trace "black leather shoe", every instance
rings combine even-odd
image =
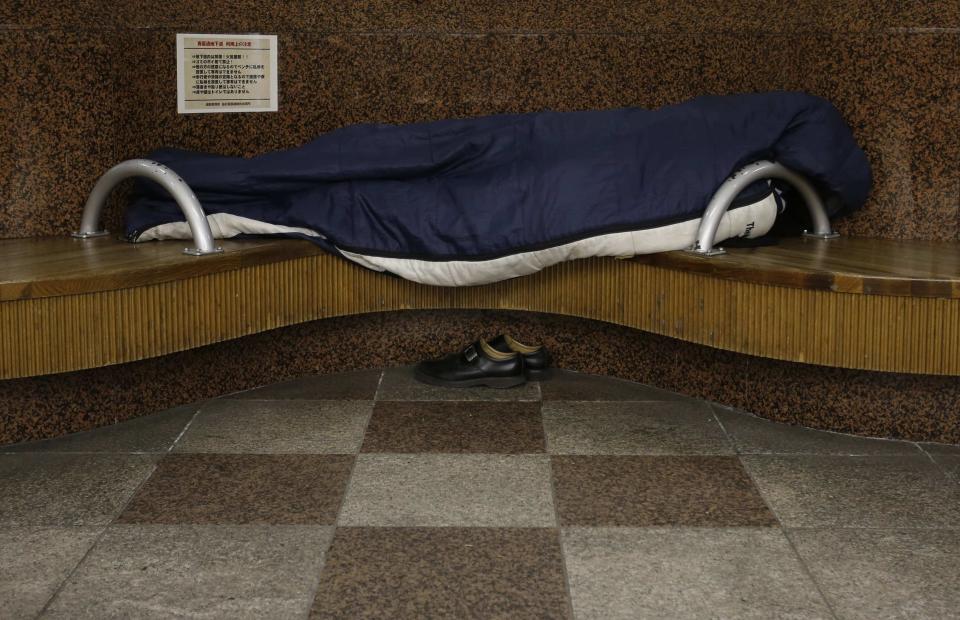
[[[489,342],[490,346],[498,351],[506,353],[512,352],[516,353],[523,358],[525,372],[528,380],[541,381],[551,379],[554,370],[550,367],[552,361],[549,353],[544,346],[530,346],[519,342],[505,334],[498,336]]]
[[[495,349],[482,339],[465,348],[462,352],[451,354],[439,359],[421,362],[415,367],[414,375],[417,380],[429,384],[450,387],[468,387],[483,386],[495,388],[508,388],[524,384],[526,380],[523,363],[523,357],[514,352],[502,352]]]

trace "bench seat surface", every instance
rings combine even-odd
[[[708,258],[682,252],[670,252],[634,258],[636,262],[746,282],[847,293],[960,298],[960,243],[850,238],[827,241],[791,237],[774,246],[729,249],[727,255]],[[306,241],[286,239],[223,241],[224,254],[196,257],[182,255],[185,242],[171,241],[131,244],[109,238],[78,240],[66,238],[0,239],[0,301],[76,294],[141,286],[320,254],[322,250]]]

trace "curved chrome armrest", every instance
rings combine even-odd
[[[780,164],[765,160],[761,160],[741,168],[726,180],[714,194],[702,217],[695,244],[686,251],[706,256],[712,256],[725,253],[723,249],[714,247],[714,242],[719,225],[724,215],[741,191],[754,182],[767,179],[780,179],[788,182],[799,191],[805,202],[813,221],[814,232],[805,231],[803,235],[824,239],[830,239],[840,236],[832,228],[822,201],[814,188],[805,178]]]
[[[179,205],[189,225],[196,248],[184,248],[184,253],[196,256],[223,252],[222,248],[216,246],[204,211],[194,193],[182,178],[169,168],[157,162],[144,159],[132,159],[117,164],[100,177],[90,194],[84,208],[80,229],[71,235],[77,238],[87,238],[107,235],[108,231],[99,228],[102,210],[110,193],[119,182],[132,177],[143,177],[153,180],[165,188]]]

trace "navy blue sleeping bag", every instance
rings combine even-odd
[[[630,255],[690,246],[703,212],[716,188],[738,167],[762,158],[776,161],[807,177],[826,200],[833,218],[863,206],[871,186],[871,168],[840,113],[827,101],[804,93],[775,92],[729,96],[707,96],[655,110],[630,108],[596,111],[515,114],[404,125],[355,125],[332,131],[301,147],[250,158],[227,157],[165,148],[147,156],[174,169],[193,189],[209,217],[215,236],[270,234],[307,238],[362,265],[430,284],[449,285],[479,284],[528,273],[562,260],[599,255]],[[141,181],[126,216],[126,234],[131,241],[190,236],[179,208],[160,186]],[[764,235],[782,207],[766,183],[753,186],[727,215],[717,238]]]

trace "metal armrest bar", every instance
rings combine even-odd
[[[222,248],[215,246],[213,236],[204,211],[194,193],[184,180],[171,169],[157,162],[144,159],[132,159],[120,163],[110,169],[97,181],[86,202],[79,231],[72,234],[77,238],[86,238],[107,235],[108,231],[99,228],[101,214],[107,198],[116,185],[127,178],[136,177],[143,177],[153,180],[165,188],[179,205],[189,225],[196,248],[184,248],[184,253],[197,256],[222,252]]]
[[[805,178],[780,164],[765,160],[761,160],[739,169],[723,183],[713,196],[702,217],[695,244],[687,251],[705,256],[712,256],[725,253],[722,249],[714,247],[714,242],[719,225],[724,215],[741,191],[754,182],[767,179],[778,179],[786,181],[798,190],[804,200],[812,218],[814,230],[804,235],[824,239],[834,238],[840,235],[832,230],[830,222],[822,201],[814,188]]]

